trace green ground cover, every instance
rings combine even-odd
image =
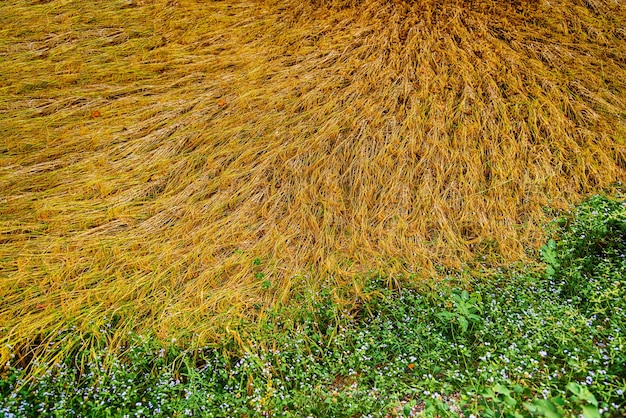
[[[433,288],[410,286],[409,279],[390,289],[389,281],[379,277],[367,280],[368,301],[362,301],[358,310],[345,312],[334,289],[327,287],[319,294],[302,294],[288,305],[274,310],[261,324],[242,324],[235,337],[219,346],[197,348],[175,343],[164,347],[148,336],[131,336],[132,343],[114,353],[98,341],[106,341],[106,328],[91,344],[92,349],[69,354],[33,379],[29,377],[39,365],[6,364],[0,384],[0,411],[5,417],[42,416],[385,416],[397,415],[511,417],[623,416],[626,405],[626,209],[623,191],[610,198],[595,195],[570,213],[558,215],[551,228],[553,238],[541,248],[538,263],[474,275],[452,271],[447,280]],[[58,342],[72,337],[71,329],[59,334]],[[114,319],[109,326],[114,333]]]

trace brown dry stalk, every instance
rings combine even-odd
[[[537,247],[543,238],[544,206],[562,207],[623,178],[626,165],[626,8],[623,0],[464,1],[460,0],[385,1],[243,0],[219,1],[8,1],[0,5],[0,341],[19,346],[40,335],[74,325],[80,332],[100,329],[114,314],[121,318],[117,338],[121,341],[126,330],[151,331],[166,339],[192,333],[202,342],[218,340],[233,319],[255,316],[257,308],[287,302],[297,289],[313,289],[329,277],[341,289],[372,270],[390,277],[415,272],[417,278],[435,277],[434,267],[495,266],[524,259],[525,249]]]

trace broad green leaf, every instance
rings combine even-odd
[[[533,402],[537,408],[537,412],[542,414],[548,418],[562,418],[562,414],[558,413],[556,406],[550,401],[545,399],[537,399]]]
[[[523,402],[523,405],[529,412],[534,414],[537,413],[537,407],[533,404],[527,402]]]
[[[465,316],[469,316],[470,314],[469,310],[465,303],[462,302],[458,304],[457,307],[461,314]]]
[[[589,403],[597,407],[598,406],[598,402],[595,397],[587,388],[583,388],[582,394],[581,397],[583,399]]]
[[[446,311],[443,311],[439,313],[438,312],[437,316],[444,320],[448,320],[455,316],[454,315],[454,314],[450,312]]]
[[[514,407],[517,403],[517,401],[515,399],[508,395],[505,395],[504,398],[504,403],[512,407],[513,405]]]
[[[586,418],[600,418],[601,416],[599,412],[598,407],[594,405],[586,405],[582,407],[583,415]]]
[[[459,323],[464,333],[465,332],[469,329],[468,328],[469,324],[467,320],[464,316],[460,316],[458,317]]]
[[[483,396],[486,398],[493,399],[493,398],[497,397],[494,391],[490,388],[486,388],[483,392],[482,395]]]
[[[500,394],[506,395],[510,395],[511,393],[511,391],[506,387],[500,384],[497,384],[493,386],[493,391]]]
[[[483,416],[486,418],[495,418],[496,416],[496,412],[489,408],[486,408],[483,412]]]
[[[575,396],[582,400],[584,400],[593,405],[597,406],[598,403],[594,395],[586,388],[574,382],[571,382],[566,385],[566,388],[572,392]]]
[[[479,322],[481,321],[481,317],[477,315],[473,314],[470,314],[469,316],[469,320],[470,319],[474,322]]]
[[[566,386],[567,389],[575,395],[580,397],[580,395],[582,392],[582,387],[578,384],[574,382],[569,382]]]

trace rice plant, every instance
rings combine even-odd
[[[125,343],[129,331],[153,333],[159,339],[209,344],[231,339],[246,343],[230,325],[244,318],[262,320],[267,310],[331,280],[335,301],[349,310],[366,297],[362,277],[371,272],[387,278],[390,287],[399,275],[436,282],[447,269],[496,267],[523,260],[544,242],[545,206],[560,209],[625,177],[626,161],[626,10],[622,0],[462,1],[233,0],[214,2],[183,0],[44,1],[8,0],[0,3],[0,340],[3,362],[15,351],[26,365],[61,331],[76,330],[66,352],[88,346],[104,334],[113,348]]]

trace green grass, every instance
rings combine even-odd
[[[409,278],[390,280],[378,277],[367,279],[363,293],[368,299],[357,301],[349,311],[335,287],[323,286],[319,294],[301,292],[293,302],[270,312],[261,324],[243,323],[219,344],[202,348],[174,341],[165,347],[149,336],[129,335],[130,344],[114,353],[105,345],[107,333],[115,333],[115,319],[80,351],[67,354],[51,367],[16,358],[6,364],[0,384],[0,412],[7,416],[288,416],[388,416],[399,415],[509,417],[528,416],[569,417],[623,416],[626,406],[626,200],[620,189],[613,198],[594,196],[569,213],[559,215],[551,226],[552,239],[542,247],[537,264],[515,265],[511,269],[478,273],[454,272],[433,288],[416,287]],[[70,329],[60,332],[51,350],[58,350],[75,336]],[[35,369],[46,370],[32,378]]]

